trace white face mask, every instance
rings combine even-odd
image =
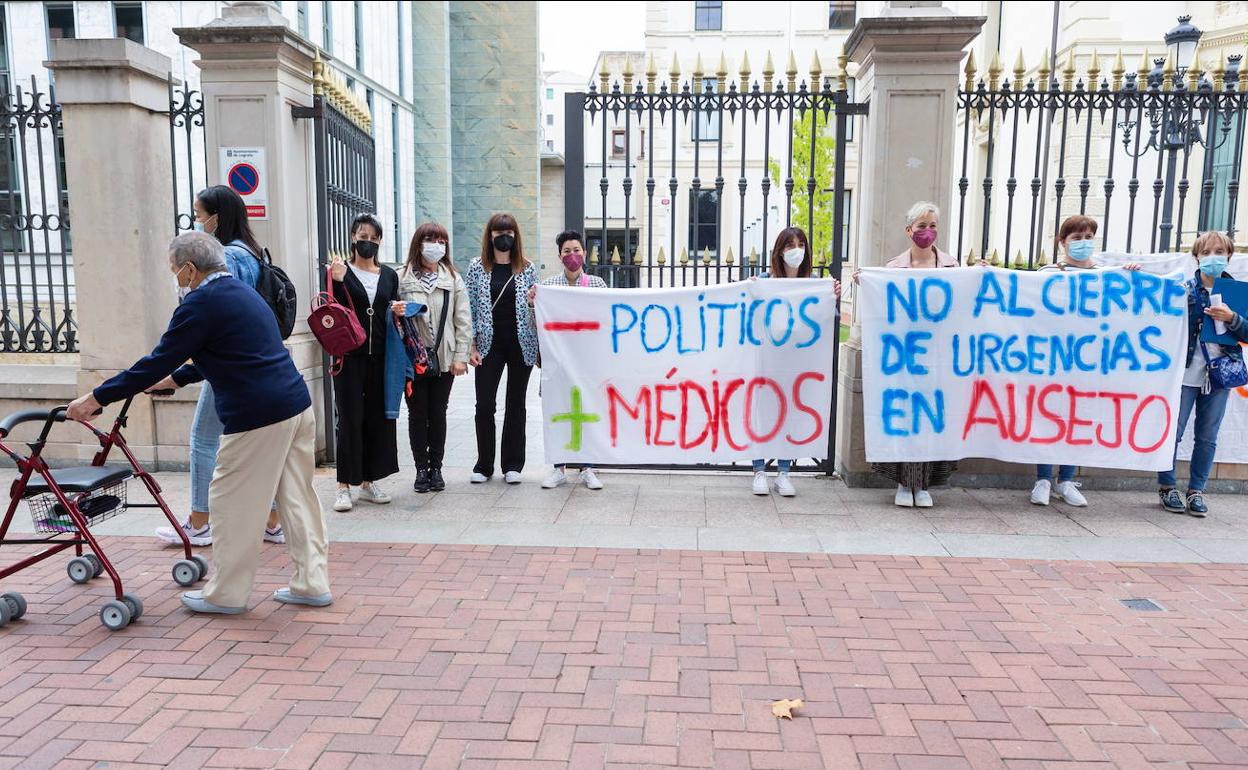
[[[191,286],[182,286],[180,283],[179,277],[182,271],[180,270],[172,276],[175,290],[179,305],[191,291]]]
[[[446,245],[441,243],[431,242],[424,242],[421,246],[422,259],[429,263],[437,263],[445,257],[446,251]]]
[[[786,265],[791,268],[797,268],[801,265],[805,258],[805,250],[802,246],[784,251],[782,256]]]

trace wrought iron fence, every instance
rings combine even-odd
[[[0,96],[0,295],[0,351],[7,353],[55,353],[76,352],[78,348],[72,273],[72,246],[65,175],[61,110],[51,86],[45,94],[32,75],[29,89],[20,84],[10,89],[6,78]]]
[[[761,81],[752,80],[748,56],[743,56],[737,80],[730,83],[725,58],[714,73],[705,73],[699,56],[690,78],[683,79],[677,58],[662,81],[651,57],[643,78],[634,78],[631,61],[625,59],[621,82],[604,69],[587,93],[568,93],[565,98],[565,223],[586,233],[590,244],[615,255],[594,269],[615,286],[681,286],[742,279],[756,273],[760,262],[765,266],[773,237],[781,228],[796,224],[807,231],[821,272],[839,276],[848,241],[846,152],[855,116],[866,114],[866,106],[850,99],[845,55],[839,56],[837,74],[825,76],[816,54],[807,80],[801,81],[791,54],[786,72],[778,78],[768,54]],[[597,176],[599,210],[587,216],[586,182]],[[599,156],[586,161],[586,151],[596,144]],[[735,197],[729,191],[735,169]]]
[[[959,98],[961,117],[961,174],[957,184],[957,253],[972,261],[986,255],[1000,265],[1033,268],[1050,260],[1056,249],[1055,235],[1064,217],[1077,213],[1098,219],[1101,249],[1153,253],[1183,250],[1185,237],[1204,230],[1223,230],[1234,238],[1244,156],[1245,115],[1248,110],[1248,92],[1242,88],[1241,57],[1235,54],[1206,71],[1198,64],[1184,73],[1176,71],[1166,58],[1150,60],[1145,53],[1136,72],[1127,72],[1120,52],[1107,76],[1102,76],[1100,57],[1093,53],[1085,77],[1078,78],[1073,50],[1059,74],[1052,71],[1046,53],[1035,78],[1025,80],[1026,67],[1021,52],[1010,79],[1004,75],[998,56],[976,85],[977,70],[973,54],[969,57]]]
[[[192,229],[194,225],[193,203],[197,192],[205,185],[207,161],[204,128],[205,113],[202,93],[176,81],[171,77],[169,81],[169,108],[168,113],[170,132],[171,174],[174,209],[174,233]]]

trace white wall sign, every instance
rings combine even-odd
[[[267,168],[265,158],[265,149],[261,147],[255,148],[223,147],[219,149],[220,171],[220,179],[243,198],[249,218],[263,220],[268,219],[267,181]]]

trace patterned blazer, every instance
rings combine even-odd
[[[465,280],[468,288],[473,325],[475,347],[483,358],[489,354],[492,345],[494,332],[491,308],[490,275],[483,268],[479,257],[472,261]],[[530,262],[514,279],[518,336],[525,364],[531,366],[536,364],[538,357],[538,340],[534,316],[527,299],[529,291],[538,281],[537,270]]]

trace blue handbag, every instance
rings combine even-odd
[[[1207,393],[1212,389],[1232,389],[1248,385],[1248,367],[1242,359],[1224,355],[1211,360],[1207,350],[1206,343],[1200,342],[1201,351],[1206,361],[1207,369],[1206,385],[1201,391]]]

